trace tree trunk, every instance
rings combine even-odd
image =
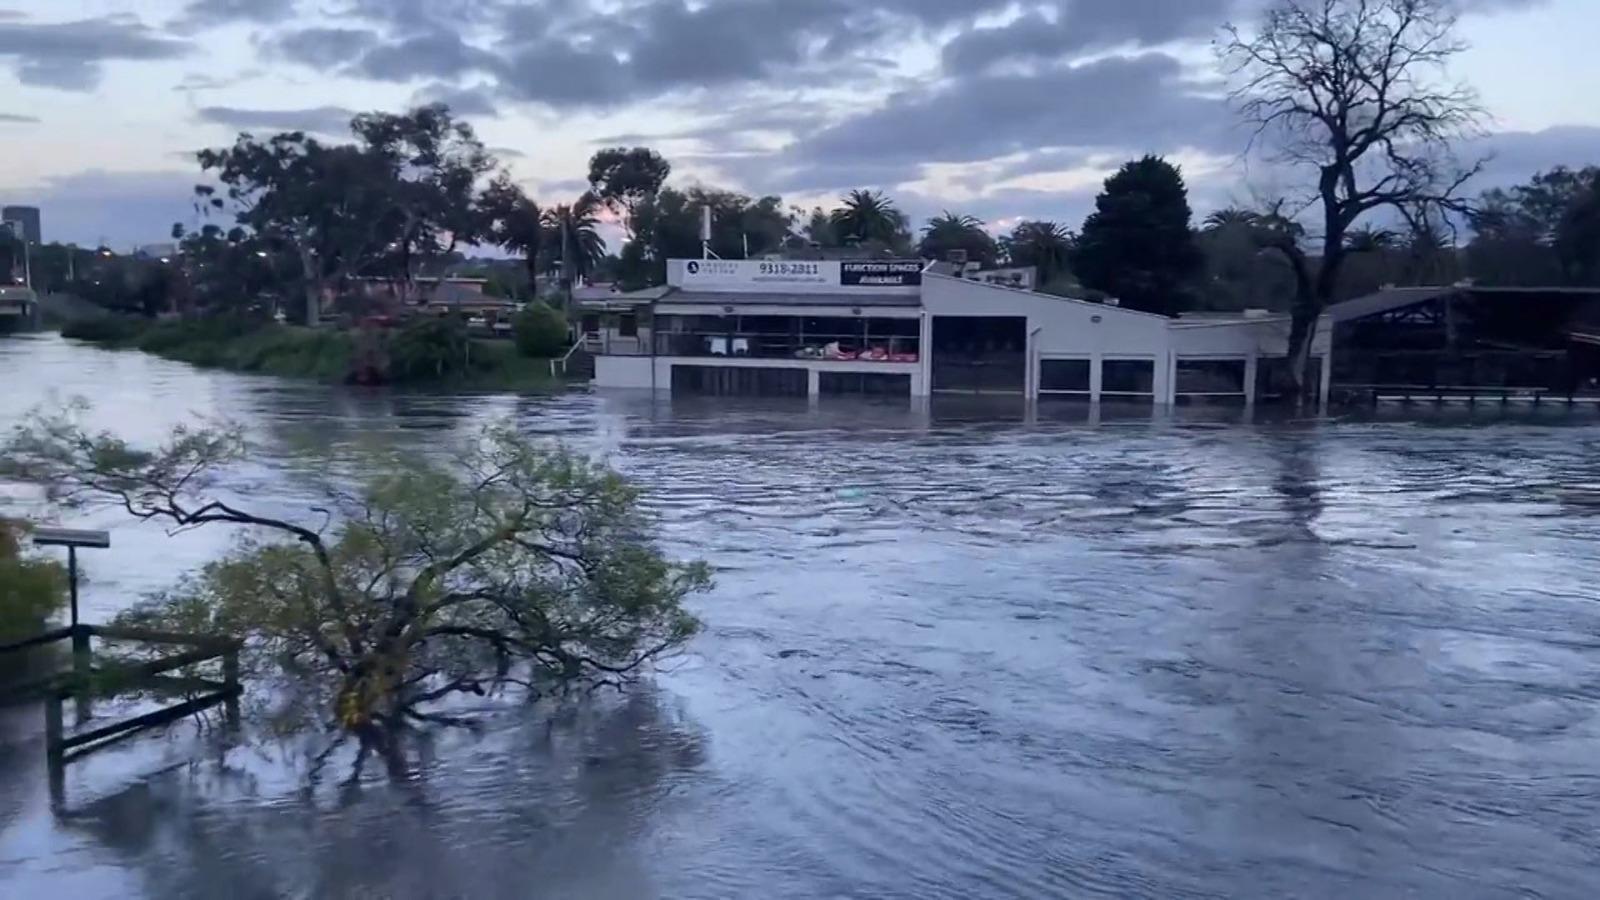
[[[305,304],[306,326],[316,327],[320,319],[320,305],[323,281],[318,270],[315,257],[309,252],[302,249],[300,254],[305,295]]]

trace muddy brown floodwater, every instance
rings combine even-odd
[[[368,777],[311,791],[265,746],[217,755],[175,729],[85,763],[70,776],[71,808],[50,808],[36,709],[0,715],[0,897],[942,898],[1131,896],[1594,897],[1600,889],[1600,419],[1580,413],[1244,423],[1241,416],[1149,415],[939,404],[929,414],[846,400],[819,405],[676,403],[636,396],[505,397],[369,393],[214,372],[42,336],[0,340],[0,424],[53,397],[89,396],[103,425],[141,440],[197,413],[246,421],[264,451],[229,484],[262,506],[301,514],[329,456],[356,475],[368,450],[403,447],[444,453],[479,424],[500,417],[602,454],[644,486],[670,549],[712,561],[719,587],[694,602],[709,628],[650,688],[557,711],[514,709],[492,716],[481,734],[444,733],[420,748],[412,778]],[[174,537],[99,513],[81,523],[114,528],[114,548],[88,556],[87,617],[97,621],[225,549],[229,534],[203,531]]]

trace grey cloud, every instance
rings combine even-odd
[[[1600,126],[1556,126],[1536,132],[1519,131],[1494,133],[1462,145],[1457,154],[1467,161],[1485,158],[1484,170],[1475,178],[1471,187],[1476,190],[1525,182],[1535,173],[1563,165],[1575,168],[1600,163]]]
[[[212,27],[240,22],[263,24],[285,21],[295,14],[296,0],[190,0],[180,15],[176,25],[179,29],[195,29]]]
[[[48,238],[92,247],[103,243],[120,248],[167,240],[172,223],[181,221],[192,225],[196,217],[192,199],[197,176],[194,172],[167,171],[111,172],[92,170],[49,179],[43,183],[10,193],[48,211]]]
[[[332,69],[348,63],[379,43],[380,37],[377,32],[367,29],[333,28],[316,27],[289,31],[275,36],[265,42],[264,49],[268,54],[319,69]]]
[[[30,124],[39,123],[41,120],[35,116],[27,115],[0,113],[0,124]]]
[[[1052,148],[1134,153],[1170,152],[1187,147],[1211,150],[1238,149],[1225,100],[1184,83],[1182,64],[1168,55],[1151,53],[1135,57],[1112,57],[1076,66],[1059,66],[1033,73],[990,73],[950,82],[937,88],[893,94],[882,108],[846,120],[795,143],[783,154],[792,167],[790,187],[840,187],[842,182],[825,180],[833,166],[869,163],[880,169],[899,164],[904,170],[929,162],[970,162]]]
[[[528,157],[527,153],[518,149],[507,147],[487,147],[488,152],[496,157],[504,159],[523,159]]]
[[[1188,38],[1202,38],[1214,32],[1242,3],[1238,0],[1060,0],[1046,8],[1054,14],[1047,16],[1043,10],[1035,10],[1004,26],[969,30],[950,40],[942,50],[942,59],[947,72],[977,72],[1005,62],[1061,59],[1089,49],[1130,44],[1144,46]]]
[[[263,129],[277,131],[300,131],[330,136],[349,136],[350,122],[355,114],[352,110],[335,106],[325,106],[303,109],[254,109],[223,106],[208,106],[197,110],[196,117],[202,121],[244,131]]]
[[[109,16],[100,18],[58,23],[36,23],[8,18],[0,19],[0,59],[12,62],[19,80],[26,84],[70,90],[90,90],[98,84],[102,75],[101,63],[113,60],[153,60],[177,58],[191,50],[189,43],[168,37],[145,26],[136,18],[125,16]]]
[[[379,45],[368,50],[351,70],[372,79],[403,82],[419,78],[455,78],[474,71],[495,71],[502,63],[494,54],[466,43],[458,33],[440,30],[407,38],[397,43]]]
[[[200,73],[188,73],[173,89],[174,91],[189,92],[226,89],[259,77],[264,73],[259,68],[249,68],[227,78]]]
[[[445,103],[456,116],[498,117],[499,111],[492,98],[493,89],[485,85],[463,88],[441,83],[435,83],[420,90],[412,99],[412,105],[420,105],[430,103]]]

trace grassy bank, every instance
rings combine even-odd
[[[134,349],[198,366],[336,383],[350,381],[373,351],[357,343],[366,339],[349,332],[223,319],[151,322],[122,316],[70,324],[62,329],[62,335],[116,349]],[[428,368],[380,366],[407,373],[389,379],[390,383],[409,387],[507,391],[547,391],[561,389],[565,382],[551,376],[548,361],[520,356],[509,341],[473,341],[466,365]],[[375,356],[386,358],[380,347]]]

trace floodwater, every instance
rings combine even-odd
[[[643,484],[672,551],[710,559],[719,587],[694,602],[709,628],[650,688],[565,709],[504,711],[477,734],[446,732],[419,746],[409,779],[376,773],[307,791],[269,746],[218,753],[174,731],[80,764],[60,809],[49,804],[35,709],[0,717],[0,897],[940,898],[1133,896],[1594,897],[1600,889],[1600,418],[1580,413],[1245,423],[1236,415],[1161,417],[939,405],[928,414],[850,400],[796,405],[675,404],[634,396],[399,396],[217,373],[42,336],[0,341],[0,423],[47,399],[86,395],[103,425],[142,440],[198,413],[247,421],[264,454],[230,486],[261,505],[302,516],[324,452],[355,470],[368,449],[398,446],[440,450],[499,416],[602,455]],[[229,535],[200,531],[173,537],[105,515],[85,523],[114,527],[114,548],[86,557],[88,618],[99,619],[225,549]]]

